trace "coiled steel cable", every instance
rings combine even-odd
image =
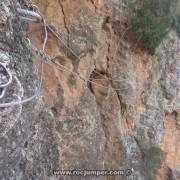
[[[0,106],[0,108],[4,108],[18,105],[21,105],[31,101],[37,97],[39,96],[41,89],[43,78],[43,73],[44,69],[43,62],[41,62],[41,71],[40,80],[37,92],[33,95],[27,98],[26,98],[23,100],[12,102],[1,103]],[[44,52],[47,41],[47,30],[46,23],[45,19],[42,18],[44,26],[45,36],[42,48],[43,53]],[[21,9],[22,10],[18,11],[22,13],[23,12],[27,13],[28,12],[29,15],[34,15],[34,14],[35,13],[31,13],[28,11],[25,11]],[[37,13],[35,14],[38,17],[41,17],[40,15],[38,16],[37,15]]]

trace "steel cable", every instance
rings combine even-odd
[[[43,62],[41,62],[41,71],[40,80],[37,92],[33,95],[27,98],[26,98],[23,100],[12,102],[1,103],[0,106],[0,108],[4,108],[18,105],[22,105],[23,104],[31,101],[37,97],[39,96],[41,89],[43,79],[43,75],[44,67]],[[42,49],[43,53],[45,51],[45,47],[47,42],[47,29],[45,20],[43,19],[44,28],[45,34],[44,42],[43,43]]]

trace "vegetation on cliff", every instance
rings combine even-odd
[[[148,51],[153,54],[155,50],[155,48],[159,46],[163,39],[170,30],[172,26],[174,19],[176,15],[176,6],[177,0],[135,0],[135,2],[131,3],[131,7],[133,11],[132,23],[133,27],[133,33],[137,41],[139,41],[142,46]],[[176,26],[177,28],[177,23]]]

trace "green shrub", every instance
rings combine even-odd
[[[175,1],[177,0],[137,0],[131,5],[133,12],[132,22],[133,28],[133,32],[136,39],[138,41],[142,44],[143,47],[151,53],[154,53],[155,48],[158,47],[162,40],[169,31],[173,20],[172,13],[171,13],[175,6]]]
[[[180,38],[180,12],[178,15],[177,13],[174,17],[173,15],[173,27],[177,32],[177,33]]]
[[[144,155],[143,160],[143,167],[142,169],[145,174],[144,174],[147,180],[154,180],[157,172],[160,167],[163,160],[164,160],[165,156],[166,155],[164,151],[163,151],[158,147],[152,146],[154,147],[152,147],[148,149],[144,149],[143,152]]]

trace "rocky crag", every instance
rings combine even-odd
[[[37,12],[37,7],[46,20],[48,33],[48,38],[45,50],[47,54],[54,57],[51,65],[45,63],[41,95],[36,99],[26,104],[0,109],[0,179],[70,179],[74,180],[84,178],[77,176],[62,177],[53,175],[53,170],[68,169],[112,169],[130,169],[132,173],[121,176],[112,176],[86,177],[86,179],[109,179],[116,180],[123,179],[152,180],[156,179],[161,180],[180,179],[180,92],[180,40],[176,32],[172,30],[157,49],[155,55],[151,55],[138,46],[138,43],[134,41],[131,31],[131,24],[129,20],[129,10],[127,4],[122,0],[35,0],[34,2],[26,0],[2,0],[0,4],[0,51],[9,57],[9,67],[13,75],[13,82],[8,88],[4,97],[0,102],[9,102],[23,99],[32,95],[38,88],[40,76],[40,58],[36,56],[28,42],[27,37],[37,48],[41,48],[44,35],[43,24],[26,23],[20,20],[16,11],[17,7],[26,8]]]

